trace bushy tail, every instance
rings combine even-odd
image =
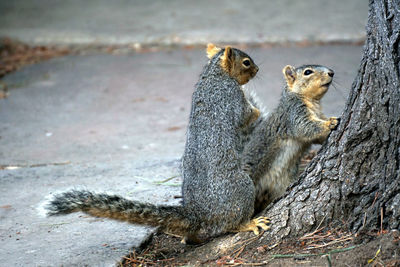
[[[48,204],[47,208],[49,216],[66,214],[81,211],[90,215],[98,217],[103,217],[132,223],[143,224],[151,226],[160,226],[160,230],[171,233],[184,236],[189,232],[190,226],[190,221],[185,215],[184,210],[182,206],[160,206],[129,200],[116,195],[99,194],[85,191],[72,190],[56,195],[52,201]]]

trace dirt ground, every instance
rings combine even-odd
[[[121,259],[120,266],[182,266],[186,265],[197,266],[312,266],[400,266],[400,235],[398,231],[380,234],[372,233],[355,235],[337,230],[323,230],[295,239],[286,240],[278,244],[264,244],[257,242],[258,238],[252,237],[245,241],[243,246],[236,250],[228,252],[223,256],[216,257],[211,249],[205,254],[190,253],[198,247],[185,245],[181,243],[179,238],[161,234],[154,235],[151,241],[139,251],[134,252]]]
[[[72,52],[67,48],[61,48],[53,46],[30,46],[26,44],[13,40],[6,38],[2,38],[4,39],[0,39],[0,78],[4,76],[9,73],[17,70],[23,66],[35,63],[55,57],[66,55]]]

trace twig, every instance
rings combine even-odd
[[[381,210],[381,214],[379,215],[381,215],[380,226],[380,232],[382,235],[383,231],[383,207],[381,207],[380,212]]]
[[[257,236],[252,237],[241,242],[237,243],[237,245],[245,244],[243,245],[245,246],[249,244],[255,240],[260,238],[262,236],[263,232],[261,233]],[[234,254],[242,248],[241,246],[239,249],[237,249],[231,253],[231,255]]]
[[[326,227],[323,227],[319,229],[318,229],[321,225],[325,219],[327,215],[326,213],[325,216],[324,216],[319,224],[313,232],[306,234],[298,240],[301,240],[306,239],[306,238],[315,234],[319,232]]]
[[[233,257],[233,259],[237,259],[241,253],[242,253],[246,246],[250,244],[254,241],[258,239],[263,235],[264,231],[263,232],[256,236],[250,238],[239,243],[237,244],[243,244],[242,246],[235,250],[231,253],[230,252],[229,257],[232,257],[233,254],[237,254]]]
[[[243,245],[241,249],[239,251],[234,257],[234,259],[238,258],[241,253],[242,253],[246,246],[247,245]]]
[[[346,248],[332,250],[328,252],[324,252],[316,254],[275,254],[270,256],[274,259],[277,258],[284,258],[301,257],[305,257],[320,256],[324,255],[333,254],[350,250],[360,246],[361,245],[357,245]]]
[[[334,240],[325,244],[321,245],[315,245],[315,246],[311,248],[306,248],[308,249],[312,249],[321,248],[334,244],[341,242],[348,241],[346,240],[351,240],[354,238],[350,235],[348,235],[348,236]]]
[[[379,195],[379,192],[376,192],[375,195],[373,202],[371,205],[371,207],[373,207]]]
[[[177,175],[170,177],[160,181],[158,181],[152,182],[155,184],[162,184],[167,182],[177,177],[180,177]]]
[[[376,252],[375,256],[371,259],[370,259],[366,262],[369,264],[373,262],[374,260],[375,262],[375,260],[378,256],[379,255],[381,250],[381,245],[378,250]]]
[[[177,187],[182,185],[179,183],[166,183],[169,181],[177,177],[179,177],[179,175],[175,175],[175,176],[170,177],[160,181],[156,181],[152,182],[153,184],[160,185],[172,186],[176,186]]]
[[[231,266],[264,266],[268,264],[268,262],[264,262],[266,261],[257,263],[248,262],[236,263],[233,265]]]
[[[169,259],[156,260],[159,262],[168,261],[172,261],[176,259],[174,258],[167,258]]]
[[[238,261],[240,262],[224,262],[223,265],[226,266],[266,266],[269,262],[270,261],[256,262],[245,262],[242,260]],[[236,260],[238,260],[237,258]]]
[[[332,254],[326,254],[328,255],[324,255],[327,259],[328,263],[328,267],[331,267],[332,266],[331,255]]]
[[[18,164],[14,165],[0,165],[0,170],[12,170],[22,168],[32,168],[36,167],[53,166],[66,165],[71,163],[71,161],[67,161],[63,162],[45,163],[30,164],[32,165],[25,164],[19,165]]]
[[[363,221],[362,230],[364,228],[366,221],[367,216],[367,212],[365,212]]]
[[[322,239],[328,237],[332,235],[331,233],[327,233],[326,235],[322,235],[310,236],[304,236],[299,239],[299,240],[312,239]],[[323,229],[322,227],[321,230]]]

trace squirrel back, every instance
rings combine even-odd
[[[295,180],[298,172],[298,168],[302,155],[309,149],[312,144],[324,142],[331,130],[335,129],[339,122],[337,118],[326,118],[321,109],[320,100],[328,90],[334,74],[332,70],[326,67],[317,65],[306,65],[296,68],[288,65],[282,70],[287,84],[282,93],[278,106],[267,116],[258,121],[245,146],[242,158],[244,168],[254,181],[256,189],[256,201],[255,208],[257,213],[267,206],[270,202],[283,194],[289,184]]]
[[[186,145],[184,155],[184,170],[188,160],[194,157],[190,162],[192,165],[204,170],[203,164],[208,166],[210,162],[217,161],[221,156],[225,156],[225,152],[220,153],[220,151],[235,150],[241,144],[237,136],[238,129],[244,129],[253,121],[258,117],[259,113],[247,100],[240,86],[243,82],[247,81],[256,75],[258,68],[249,56],[240,50],[228,47],[224,49],[218,48],[210,44],[207,50],[210,62],[205,66],[192,96],[192,102],[188,128]],[[214,165],[205,168],[215,168]],[[214,146],[219,146],[218,150]]]
[[[241,87],[257,74],[258,68],[250,57],[240,50],[229,47],[222,49],[210,44],[206,50],[210,60],[203,70],[192,97],[192,105],[187,133],[187,138],[182,163],[183,185],[182,184],[183,206],[158,206],[125,199],[121,197],[103,194],[97,194],[86,191],[69,191],[55,196],[48,206],[49,215],[57,215],[80,211],[95,216],[154,226],[159,226],[162,231],[182,236],[189,242],[198,243],[216,235],[231,231],[251,231],[258,232],[258,227],[267,229],[265,218],[250,221],[254,207],[255,194],[254,185],[248,174],[243,171],[238,153],[242,140],[238,136],[238,132],[245,128],[258,117],[259,113],[247,100]]]

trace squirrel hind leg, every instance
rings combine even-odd
[[[262,216],[253,219],[246,223],[240,226],[236,231],[237,232],[243,232],[252,231],[255,235],[259,235],[259,228],[260,228],[264,231],[265,231],[271,228],[266,224],[270,224],[270,221],[268,217],[264,217]]]

